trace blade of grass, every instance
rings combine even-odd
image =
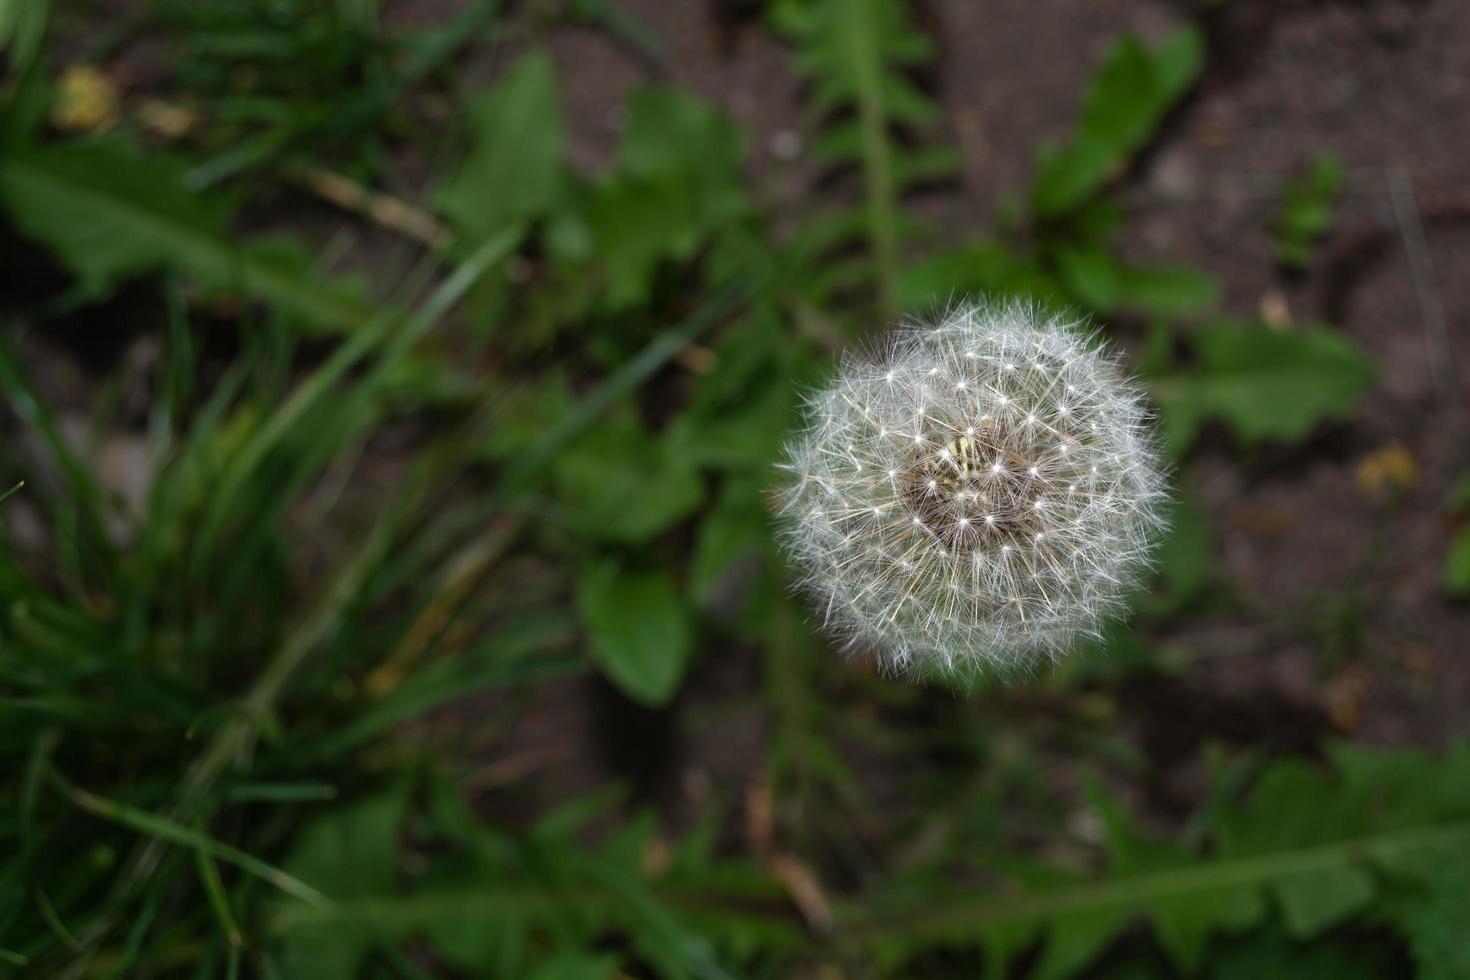
[[[244,944],[241,932],[232,910],[217,866],[213,859],[202,850],[196,849],[194,853],[197,869],[207,897],[224,933],[227,942],[231,947],[238,948]]]
[[[214,492],[210,516],[200,531],[197,552],[208,555],[217,541],[236,495],[242,492],[249,474],[255,471],[271,449],[279,445],[308,412],[334,395],[342,397],[335,387],[348,371],[381,345],[380,359],[366,377],[357,382],[357,392],[370,391],[397,364],[398,360],[442,318],[489,269],[509,255],[521,239],[520,229],[510,228],[490,238],[474,250],[448,276],[414,315],[394,331],[394,318],[387,316],[378,318],[375,328],[360,330],[339,347],[309,379],[297,387],[241,451],[233,457]]]
[[[63,922],[53,904],[43,889],[37,888],[35,894],[38,907],[45,923],[64,945],[73,950],[81,949],[81,944]]]
[[[318,908],[328,908],[333,903],[326,895],[302,881],[256,857],[198,831],[156,814],[90,792],[68,781],[53,769],[48,780],[60,793],[81,809],[101,818],[127,827],[160,841],[190,848],[231,864],[273,886],[282,892]]]
[[[605,380],[571,412],[506,469],[496,488],[495,496],[507,500],[525,491],[562,449],[593,424],[618,401],[631,393],[666,364],[685,346],[706,332],[762,287],[764,281],[736,279],[719,289],[682,323],[662,332],[631,359]]]

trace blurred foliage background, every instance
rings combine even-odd
[[[1470,748],[1460,742],[1470,690],[1470,424],[1466,411],[1470,14],[1451,0],[969,1],[963,0],[0,0],[0,402],[0,975],[45,978],[791,977],[1470,978]],[[1133,620],[1057,668],[1007,685],[915,686],[834,654],[789,590],[767,517],[773,462],[806,388],[895,319],[970,294],[1016,295],[1087,312],[1147,382],[1178,477],[1173,530]]]

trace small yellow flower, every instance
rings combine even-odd
[[[1418,474],[1416,462],[1407,448],[1397,443],[1373,450],[1360,461],[1355,476],[1359,488],[1366,493],[1376,496],[1391,492],[1398,492],[1409,489],[1417,484]]]
[[[96,67],[84,65],[72,65],[64,71],[59,82],[56,101],[51,114],[51,121],[57,128],[70,132],[94,133],[107,130],[117,122],[119,115],[119,91],[114,81]]]

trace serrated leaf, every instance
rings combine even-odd
[[[1190,973],[1198,969],[1205,959],[1205,952],[1212,936],[1222,932],[1238,932],[1258,925],[1267,911],[1258,888],[1247,885],[1224,885],[1172,901],[1156,903],[1149,911],[1158,939],[1171,960],[1181,972]]]
[[[690,652],[693,635],[688,613],[674,580],[667,573],[624,571],[610,561],[585,568],[578,579],[578,606],[588,633],[589,646],[594,662],[617,687],[640,704],[654,707],[667,703],[679,686]]]
[[[1075,975],[1123,932],[1131,919],[1131,910],[1121,906],[1093,906],[1059,913],[1052,919],[1041,959],[1030,976],[1030,980],[1061,980]]]
[[[398,836],[406,804],[406,794],[398,789],[378,796],[335,808],[309,822],[297,837],[284,869],[340,902],[371,900],[391,892],[399,850]],[[325,980],[352,980],[369,948],[382,934],[373,922],[348,918],[326,926],[309,925],[286,931],[282,939],[282,959],[288,976],[308,976]],[[309,911],[306,907],[292,905],[288,911]]]
[[[1198,362],[1192,370],[1155,377],[1152,387],[1162,407],[1162,426],[1167,444],[1176,455],[1189,449],[1207,418],[1218,418],[1228,424],[1244,444],[1272,439],[1287,440],[1303,437],[1319,421],[1347,416],[1376,375],[1372,361],[1350,339],[1330,329],[1315,327],[1286,331],[1219,323],[1203,326],[1188,335]]]
[[[1425,882],[1428,887],[1404,901],[1395,916],[1408,941],[1417,969],[1417,980],[1464,980],[1470,976],[1470,943],[1465,942],[1466,930],[1465,896],[1470,892],[1470,846],[1439,852]]]
[[[565,190],[564,135],[552,62],[546,52],[534,51],[522,57],[507,76],[470,108],[473,139],[465,158],[436,194],[440,209],[469,240],[480,240],[498,231],[543,217],[558,201]]]
[[[951,171],[958,159],[950,153],[911,152],[896,138],[895,128],[926,129],[939,117],[931,101],[903,75],[903,69],[926,60],[932,52],[928,39],[913,29],[904,6],[894,0],[819,0],[805,7],[787,6],[777,11],[775,19],[796,41],[798,70],[813,82],[809,101],[822,114],[851,109],[856,118],[834,124],[835,133],[816,142],[826,160],[847,159],[862,166],[866,199],[862,211],[872,266],[861,279],[877,282],[882,307],[893,307],[903,225],[898,198],[908,183],[935,178]],[[808,293],[823,301],[832,286]]]
[[[1095,74],[1085,101],[1076,137],[1065,149],[1044,154],[1032,194],[1032,207],[1041,217],[1055,217],[1083,203],[1147,140],[1170,107],[1183,95],[1197,76],[1203,60],[1203,39],[1197,28],[1186,27],[1150,50],[1130,34],[1116,42]]]
[[[912,941],[970,942],[996,928],[1048,923],[1040,963],[1046,976],[1061,977],[1080,972],[1136,914],[1147,915],[1169,956],[1185,970],[1197,963],[1213,936],[1253,926],[1266,908],[1265,894],[1277,895],[1287,925],[1299,936],[1314,933],[1359,912],[1379,894],[1370,865],[1407,884],[1428,882],[1450,853],[1470,854],[1470,752],[1461,747],[1438,759],[1421,754],[1334,747],[1330,753],[1339,770],[1335,777],[1296,759],[1273,764],[1242,805],[1221,809],[1212,856],[1202,860],[1177,845],[1142,835],[1125,821],[1119,809],[1101,797],[1098,806],[1117,873],[1100,880],[1056,884],[1055,876],[1035,875],[1034,886],[976,898],[952,895],[939,902],[918,903],[909,916],[889,907],[880,918],[848,925],[873,931],[878,942],[890,928]]]
[[[565,509],[567,523],[575,530],[595,539],[630,544],[642,544],[693,512],[703,499],[704,489],[698,470],[687,455],[669,440],[649,435],[631,412],[624,412],[586,432],[557,456],[552,469],[553,484]]]
[[[1343,865],[1319,870],[1282,876],[1273,883],[1273,889],[1282,907],[1284,921],[1288,931],[1297,938],[1310,938],[1353,915],[1372,900],[1376,890],[1371,875],[1360,867]]]
[[[599,303],[611,311],[645,303],[661,262],[690,260],[701,245],[739,219],[748,207],[741,170],[743,147],[739,132],[722,112],[678,89],[653,87],[639,90],[630,98],[628,124],[615,168],[586,193],[583,216],[592,244],[588,260],[606,286]],[[584,276],[579,268],[570,273]]]
[[[184,184],[185,162],[164,154],[144,156],[137,147],[118,138],[53,146],[17,149],[0,156],[0,203],[23,234],[44,244],[75,273],[83,290],[101,296],[128,277],[165,268],[184,270],[208,290],[238,292],[267,301],[317,327],[358,329],[372,319],[372,311],[354,294],[313,277],[271,245],[238,246],[223,235],[233,207],[225,196],[193,194]]]

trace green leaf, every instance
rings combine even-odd
[[[379,898],[392,892],[399,851],[399,835],[408,795],[399,788],[371,798],[332,809],[311,821],[298,835],[285,866],[288,871],[350,907],[351,903]],[[353,980],[366,953],[383,933],[375,922],[348,914],[328,925],[306,925],[286,931],[282,938],[282,957],[288,976],[320,978],[324,980]],[[298,905],[286,907],[282,920],[288,921],[292,913],[309,916],[311,908]]]
[[[530,975],[530,980],[608,980],[618,974],[618,962],[615,958],[576,952],[564,952],[551,957]]]
[[[762,503],[761,487],[754,480],[729,480],[716,505],[701,522],[690,572],[690,592],[697,602],[706,606],[717,604],[729,573],[746,562],[756,564],[768,549],[770,532],[769,517]],[[758,579],[764,586],[766,577],[762,575]]]
[[[1333,157],[1324,155],[1316,160],[1310,172],[1290,179],[1284,189],[1281,213],[1275,223],[1277,262],[1289,268],[1303,269],[1310,263],[1313,245],[1330,230],[1333,219],[1333,202],[1341,184],[1342,174],[1341,164]]]
[[[440,209],[468,239],[477,240],[508,227],[542,218],[561,200],[565,187],[564,135],[552,61],[544,51],[527,53],[489,93],[477,100],[470,110],[473,139],[466,156],[435,196]]]
[[[1149,50],[1134,36],[1126,36],[1116,42],[1095,75],[1085,101],[1077,135],[1065,150],[1045,154],[1032,192],[1032,207],[1040,217],[1054,218],[1082,204],[1150,138],[1161,119],[1193,83],[1203,63],[1204,41],[1198,29],[1188,26]]]
[[[1463,980],[1470,975],[1470,945],[1465,942],[1465,895],[1470,892],[1470,847],[1438,853],[1426,876],[1426,889],[1404,901],[1395,916],[1401,930],[1406,936],[1417,968],[1417,980]]]
[[[0,162],[0,198],[24,234],[44,242],[77,276],[86,291],[101,294],[122,279],[184,261],[201,240],[217,244],[234,209],[225,197],[193,195],[184,185],[185,162],[166,155],[144,156],[136,146],[115,139],[9,151]]]
[[[1183,315],[1209,309],[1215,306],[1219,300],[1220,290],[1215,280],[1201,270],[1186,266],[1123,267],[1119,272],[1119,300],[1121,305],[1148,314],[1166,317]]]
[[[1295,938],[1310,938],[1351,916],[1373,900],[1376,889],[1370,874],[1358,866],[1344,865],[1280,877],[1274,882],[1273,888],[1281,904],[1286,928]]]
[[[1218,418],[1227,423],[1245,444],[1272,439],[1298,439],[1323,419],[1347,417],[1376,374],[1371,359],[1344,335],[1319,326],[1286,331],[1216,322],[1199,328],[1188,335],[1198,363],[1190,370],[1155,377],[1152,390],[1162,406],[1163,433],[1171,450],[1179,455],[1191,446],[1207,418]]]
[[[1207,512],[1191,497],[1185,496],[1175,501],[1168,515],[1169,532],[1156,548],[1154,554],[1157,570],[1156,584],[1140,600],[1140,608],[1152,616],[1169,616],[1181,610],[1204,594],[1213,577],[1215,550],[1213,530]]]
[[[1443,575],[1446,592],[1454,598],[1470,598],[1470,527],[1460,527],[1451,538]]]
[[[975,295],[1025,296],[1040,301],[1065,299],[1065,290],[1044,272],[1036,261],[999,242],[981,241],[968,246],[936,252],[905,267],[898,280],[897,295],[901,309],[926,313],[958,296]]]
[[[1062,912],[1054,917],[1047,935],[1042,957],[1030,976],[1031,980],[1060,980],[1072,976],[1089,963],[1126,928],[1132,913],[1126,906],[1090,906]]]
[[[614,169],[586,192],[581,219],[590,238],[587,259],[607,287],[599,305],[615,312],[647,302],[661,262],[690,260],[703,244],[741,218],[748,208],[742,173],[743,147],[740,133],[723,113],[683,91],[671,88],[652,87],[639,90],[630,98],[628,124]],[[569,272],[575,277],[586,276],[578,259]],[[577,260],[574,248],[567,257]]]
[[[1073,293],[1089,307],[1100,313],[1110,313],[1117,307],[1123,288],[1122,276],[1117,262],[1109,252],[1099,247],[1076,248],[1062,247],[1056,250],[1056,258],[1064,280]]]
[[[652,708],[666,703],[677,690],[691,651],[693,635],[688,613],[674,580],[667,573],[624,571],[611,561],[584,568],[578,582],[578,606],[587,631],[592,658],[608,678],[632,699]]]
[[[651,437],[629,410],[593,427],[555,457],[552,479],[570,525],[580,533],[605,541],[642,544],[693,512],[703,500],[704,487],[696,466],[670,440]]]
[[[210,291],[236,291],[274,303],[312,325],[338,329],[359,328],[372,319],[372,312],[355,294],[311,276],[274,244],[237,246],[225,239],[225,229],[233,208],[227,197],[194,195],[184,184],[185,163],[164,153],[146,156],[133,144],[116,139],[7,151],[0,159],[0,203],[23,234],[44,244],[77,275],[82,289],[101,296],[128,277],[165,268],[183,269]]]
[[[16,75],[25,75],[41,51],[49,15],[51,0],[0,0],[0,52],[5,52]]]
[[[936,896],[932,882],[909,907],[879,906],[868,898],[845,927],[865,944],[881,945],[899,938],[910,944],[967,944],[1038,922],[1048,924],[1037,975],[1058,979],[1081,972],[1137,914],[1147,915],[1168,956],[1186,972],[1202,962],[1214,936],[1254,926],[1266,910],[1265,895],[1277,896],[1286,926],[1297,935],[1314,934],[1382,898],[1373,869],[1390,874],[1402,885],[1423,884],[1450,863],[1448,855],[1470,855],[1470,751],[1460,747],[1441,758],[1403,751],[1372,751],[1342,746],[1329,751],[1337,774],[1292,759],[1277,763],[1266,772],[1242,805],[1221,809],[1209,858],[1200,859],[1192,849],[1143,835],[1126,822],[1119,808],[1095,793],[1115,872],[1100,880],[1068,882],[1046,867],[1021,866],[1007,888],[986,897],[962,892]],[[1432,918],[1424,924],[1432,944],[1440,926]]]
[[[775,17],[781,29],[796,40],[798,71],[813,82],[811,100],[818,113],[854,112],[855,120],[835,122],[815,142],[814,153],[829,162],[851,161],[862,168],[865,196],[861,212],[842,212],[859,218],[871,265],[858,268],[860,282],[877,282],[881,306],[893,307],[901,245],[907,224],[900,210],[899,197],[910,183],[951,173],[959,160],[954,153],[922,147],[911,149],[907,146],[939,117],[931,101],[905,76],[905,70],[924,62],[933,54],[929,40],[913,28],[904,4],[890,0],[819,0],[805,5],[788,4],[778,8]],[[910,140],[900,140],[898,130],[906,130]]]

